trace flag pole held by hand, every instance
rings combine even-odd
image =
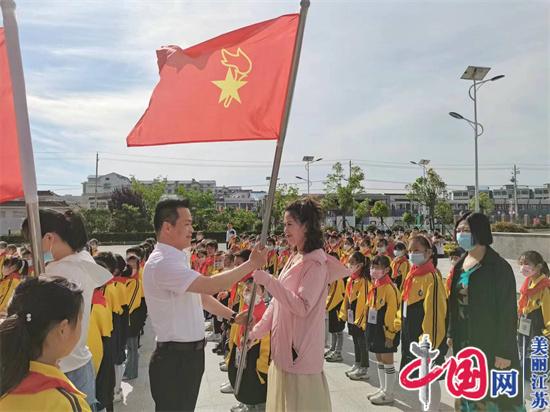
[[[262,246],[265,246],[269,229],[272,210],[282,155],[291,107],[296,80],[307,14],[310,4],[310,0],[301,0],[300,4],[301,6],[292,62],[283,116],[281,120],[281,132],[277,143],[272,170],[268,195],[266,200],[260,242]],[[251,293],[250,302],[247,315],[247,320],[242,341],[243,345],[238,367],[236,381],[234,390],[235,394],[239,393],[247,355],[248,347],[247,343],[254,309],[254,305],[257,289],[257,285],[254,283]]]

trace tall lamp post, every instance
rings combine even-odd
[[[418,162],[414,161],[410,161],[410,163],[416,165],[423,168],[423,177],[425,180],[426,176],[426,168],[430,161],[429,159],[422,159]],[[422,205],[421,212],[423,220],[424,220],[425,216],[427,213],[427,209],[425,205]]]
[[[317,158],[316,160],[314,156],[304,156],[302,160],[306,163],[305,167],[307,174],[307,192],[309,196],[310,192],[310,188],[311,184],[310,175],[310,164],[313,163],[318,162],[322,160],[322,158]],[[306,180],[298,176],[296,176],[298,179],[302,180]]]
[[[464,80],[472,80],[473,82],[472,86],[470,86],[468,94],[474,105],[474,121],[467,119],[455,112],[449,112],[450,115],[455,118],[467,121],[474,130],[475,146],[475,212],[479,212],[479,187],[478,164],[478,137],[483,134],[483,128],[477,119],[477,90],[485,83],[501,79],[505,75],[498,75],[486,80],[483,80],[491,68],[475,66],[468,66],[467,68],[461,77]],[[478,132],[478,127],[481,128],[481,132]]]

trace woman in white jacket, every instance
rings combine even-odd
[[[97,264],[85,248],[88,240],[83,220],[79,214],[69,211],[63,214],[53,210],[44,209],[39,211],[42,240],[42,249],[44,253],[44,259],[47,263],[46,270],[46,276],[61,276],[75,283],[83,290],[84,308],[82,323],[82,332],[78,343],[70,355],[60,360],[60,368],[78,389],[85,394],[90,407],[95,411],[95,373],[91,360],[92,356],[86,344],[87,340],[92,295],[95,288],[100,287],[110,280],[112,276],[110,272]],[[28,221],[24,220],[22,230],[24,234],[28,234]]]

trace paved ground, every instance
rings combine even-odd
[[[372,411],[376,410],[385,411],[421,411],[417,392],[406,392],[398,387],[396,391],[396,403],[390,407],[380,407],[374,406],[366,399],[366,395],[374,391],[378,384],[378,380],[375,360],[371,359],[370,374],[370,382],[355,382],[348,379],[344,373],[353,363],[353,345],[350,337],[346,336],[344,347],[344,363],[325,363],[325,371],[331,392],[333,411]],[[115,411],[154,411],[154,405],[150,394],[148,374],[148,364],[154,345],[154,334],[148,321],[141,343],[139,376],[136,380],[129,382],[123,382],[124,402],[116,404]],[[197,411],[229,411],[230,407],[237,403],[233,395],[222,394],[219,390],[220,385],[227,380],[227,374],[219,370],[220,357],[212,353],[213,344],[209,343],[206,350],[206,367],[197,406]],[[448,411],[452,410],[453,401],[449,395],[443,392],[442,401],[442,410]],[[112,246],[101,249],[123,254],[127,246]],[[449,266],[448,259],[441,259],[439,267],[443,274],[447,274]],[[520,272],[515,262],[510,261],[516,274]],[[399,366],[399,356],[396,356],[395,364]],[[521,280],[520,274],[517,278],[519,288]]]

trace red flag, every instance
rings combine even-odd
[[[239,29],[183,50],[176,46],[164,47],[157,51],[160,79],[153,92],[148,108],[127,138],[127,146],[142,146],[197,142],[248,140],[270,140],[279,138],[299,19],[299,14],[291,14]]]
[[[23,197],[23,186],[20,168],[18,138],[17,139],[16,120],[8,58],[4,29],[0,27],[0,203],[18,198]]]

